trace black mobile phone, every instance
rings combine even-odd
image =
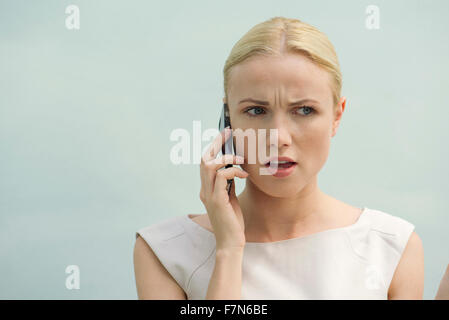
[[[219,124],[219,128],[220,132],[226,127],[228,127],[232,129],[230,120],[230,115],[228,105],[224,102]],[[222,153],[223,155],[228,154],[233,154],[234,150],[232,133],[231,129],[231,135],[228,139],[222,146]],[[227,189],[228,195],[230,194],[231,186],[233,182],[233,179],[228,179],[227,182]],[[232,164],[227,164],[224,168],[229,168],[233,166]]]

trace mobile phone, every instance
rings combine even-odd
[[[221,115],[219,122],[219,126],[220,133],[224,128],[228,127],[232,129],[230,120],[230,116],[229,109],[227,103],[224,103]],[[223,155],[228,154],[233,154],[234,150],[233,141],[232,131],[231,130],[231,135],[228,139],[222,146],[222,153]],[[231,186],[234,181],[233,179],[228,179],[227,182],[227,189],[228,195],[230,194]],[[234,166],[231,164],[227,164],[224,168],[229,168]]]

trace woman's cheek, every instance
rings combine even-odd
[[[249,164],[245,163],[246,164],[242,164],[241,167],[244,171],[248,172],[252,177],[256,174],[258,173],[257,166],[258,165],[252,164],[253,165]]]
[[[311,151],[310,155],[313,155],[309,162],[314,162],[310,164],[313,166],[313,171],[316,172],[320,171],[326,162],[329,154],[330,144],[330,143],[327,138],[327,136],[326,136],[321,139],[316,141],[311,147],[310,151]]]
[[[253,131],[252,135],[250,132],[246,132],[247,129],[240,131],[241,130],[236,131],[233,137],[234,141],[235,150],[236,154],[245,157],[245,163],[254,164],[258,164],[262,162],[265,158],[269,157],[269,151],[265,151],[265,155],[262,150],[262,155],[259,155],[259,149],[258,151],[259,143],[256,129],[252,129],[248,129]],[[260,142],[262,146],[266,145],[266,141],[262,141],[264,142]],[[259,156],[263,158],[264,159],[259,159]]]

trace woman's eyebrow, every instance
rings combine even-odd
[[[262,105],[269,105],[269,102],[260,100],[258,100],[251,98],[247,98],[242,100],[238,103],[240,104],[244,102],[251,102]]]
[[[269,102],[267,101],[259,100],[251,98],[247,98],[242,100],[238,103],[240,104],[244,102],[250,102],[262,105],[269,105]],[[289,103],[289,106],[300,104],[308,102],[319,103],[319,102],[313,99],[309,98],[304,98],[306,99],[303,99]]]

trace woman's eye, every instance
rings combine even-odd
[[[301,109],[305,111],[304,112],[306,116],[315,112],[315,109],[312,107],[308,106],[304,106],[299,108],[301,111]]]
[[[261,107],[250,107],[245,110],[245,113],[252,117],[256,117],[257,116],[265,113],[265,110]],[[315,109],[312,107],[308,106],[304,106],[297,109],[302,110],[303,110],[304,114],[301,116],[307,116],[315,112]]]
[[[264,112],[263,108],[259,107],[251,107],[247,109],[246,108],[245,113],[246,113],[251,116],[256,116],[263,113]],[[254,109],[255,113],[250,113],[250,111],[253,111]]]

